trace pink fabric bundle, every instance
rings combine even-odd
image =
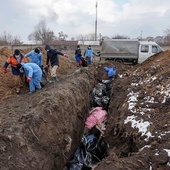
[[[90,116],[86,119],[85,126],[87,129],[90,129],[99,124],[105,120],[106,120],[107,116],[107,112],[106,111],[101,108],[103,107],[98,107],[94,108],[94,109],[90,111]]]

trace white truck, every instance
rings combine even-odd
[[[151,56],[164,50],[155,42],[151,41],[140,41],[137,39],[112,39],[110,40],[103,40],[101,44],[101,51],[97,54],[100,58],[101,59],[112,60],[126,64],[136,64],[141,63]]]

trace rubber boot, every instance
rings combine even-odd
[[[49,81],[49,83],[54,83],[55,81],[55,77],[51,77]]]
[[[59,80],[57,77],[58,76],[54,77],[54,80],[55,82]]]

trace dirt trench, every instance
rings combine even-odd
[[[49,84],[41,90],[31,95],[25,94],[17,95],[6,100],[0,105],[1,119],[0,143],[1,149],[1,159],[0,168],[5,169],[22,169],[26,170],[39,169],[44,170],[57,169],[67,169],[66,165],[71,160],[84,132],[85,121],[91,108],[90,105],[90,93],[99,80],[104,80],[108,79],[107,73],[104,71],[103,67],[107,65],[108,67],[117,65],[117,74],[126,74],[125,70],[130,66],[122,66],[121,64],[108,62],[109,63],[98,64],[80,69],[62,79],[58,82],[54,84]],[[121,155],[117,154],[121,157],[125,157],[132,152],[127,142],[123,140],[119,137],[117,139],[120,143],[118,147],[119,152],[121,149]],[[117,86],[116,84],[113,88],[118,92]],[[134,145],[133,141],[127,141]],[[115,75],[113,82],[117,79]],[[114,123],[113,126],[118,124]],[[107,142],[110,143],[109,139]],[[107,141],[107,134],[106,139]]]
[[[103,66],[115,66],[116,70],[116,75],[113,79],[113,83],[111,93],[111,98],[108,109],[108,122],[106,132],[104,136],[105,141],[109,144],[109,156],[103,160],[92,169],[95,170],[130,170],[146,170],[150,169],[157,170],[169,170],[170,161],[168,153],[170,149],[170,134],[169,90],[170,81],[169,77],[170,67],[169,69],[170,52],[168,51],[152,57],[142,64],[132,67],[109,61],[104,63],[94,64],[86,68],[79,69],[74,73],[61,79],[58,83],[46,86],[41,90],[32,95],[22,94],[11,98],[2,102],[0,106],[0,160],[0,169],[17,169],[32,170],[42,169],[46,170],[55,169],[66,169],[66,164],[72,157],[80,141],[84,131],[84,124],[90,109],[90,99],[89,95],[96,83],[100,80],[107,79],[107,73],[103,70]],[[133,128],[131,123],[124,123],[127,117],[135,115],[139,125],[141,120],[151,122],[143,136],[138,128]],[[139,94],[135,103],[133,110],[129,110],[129,98],[136,94]],[[151,137],[147,138],[147,133],[152,133]]]
[[[12,98],[7,101],[2,103],[0,107],[1,117],[0,136],[1,156],[0,169],[22,169],[26,170],[35,169],[62,169],[71,158],[79,142],[84,130],[84,123],[90,108],[89,93],[96,81],[95,73],[95,69],[90,69],[86,68],[82,70],[80,69],[73,74],[55,84],[49,85],[41,90],[31,95],[25,94]]]
[[[111,93],[111,99],[108,111],[108,123],[105,138],[110,147],[109,151],[109,155],[106,159],[101,161],[94,169],[99,170],[107,169],[108,170],[126,170],[130,169],[135,170],[146,170],[150,169],[155,170],[170,170],[170,137],[169,132],[170,128],[169,95],[169,86],[170,82],[169,75],[170,71],[169,62],[170,51],[165,51],[149,58],[143,63],[127,69],[120,74],[120,68],[118,68],[117,77],[113,83],[113,87]],[[130,118],[129,123],[125,123],[128,118]],[[145,124],[148,124],[147,128],[145,130]]]

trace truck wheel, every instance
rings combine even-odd
[[[105,60],[105,58],[101,58],[100,56],[100,62],[104,62]]]
[[[123,60],[121,59],[115,59],[115,62],[123,63]]]
[[[138,63],[138,59],[137,61],[136,59],[132,61],[132,64],[135,65]]]

